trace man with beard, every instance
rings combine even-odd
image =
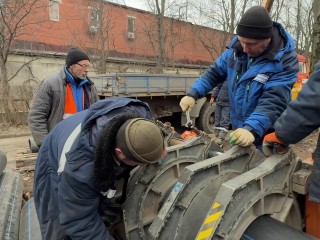
[[[97,93],[97,91],[92,82],[87,76],[88,71],[90,64],[90,60],[87,54],[76,48],[72,48],[67,52],[66,65],[57,73],[48,77],[42,81],[33,99],[33,103],[29,113],[28,121],[34,141],[40,147],[44,139],[57,123],[71,115],[86,109],[88,108],[99,99]]]

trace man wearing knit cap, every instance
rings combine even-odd
[[[47,135],[57,123],[71,115],[86,109],[95,102],[98,101],[97,91],[92,82],[87,76],[88,71],[90,64],[90,60],[87,54],[76,48],[71,48],[68,52],[66,58],[66,64],[61,71],[48,77],[42,81],[33,99],[33,103],[29,113],[29,118],[28,120],[33,138],[38,146],[40,146]]]
[[[164,140],[161,129],[153,122],[149,106],[138,100],[127,98],[108,98],[92,105],[89,109],[73,115],[61,122],[48,134],[41,147],[36,162],[34,184],[34,200],[43,239],[52,239],[56,240],[67,239],[113,239],[108,229],[114,222],[121,212],[121,205],[125,201],[127,184],[130,172],[133,168],[139,165],[156,164],[165,154]]]
[[[230,143],[242,146],[247,146],[253,143],[261,150],[262,141],[265,134],[272,131],[274,123],[284,110],[291,99],[291,89],[296,80],[299,69],[298,61],[293,38],[287,33],[280,23],[274,22],[270,19],[269,13],[262,6],[256,6],[247,10],[241,18],[236,29],[237,36],[232,39],[227,48],[227,49],[191,87],[186,96],[181,99],[180,105],[183,111],[190,111],[197,100],[203,97],[216,86],[223,81],[228,81],[228,87],[230,102],[230,118],[233,130],[230,136]]]

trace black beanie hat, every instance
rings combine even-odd
[[[163,136],[159,127],[153,122],[149,120],[142,118],[135,118],[126,121],[120,128],[116,136],[116,141],[117,145],[128,158],[134,161],[141,163],[148,164],[155,163],[160,160],[164,151],[164,141]]]
[[[236,32],[239,36],[247,38],[258,39],[263,39],[270,38],[272,35],[273,23],[269,15],[268,11],[264,8],[260,6],[254,6],[246,11],[239,21]]]
[[[81,49],[75,48],[70,48],[67,54],[66,59],[66,64],[67,68],[76,63],[82,60],[90,60],[87,54],[80,50]]]

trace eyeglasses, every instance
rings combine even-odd
[[[80,66],[84,69],[87,69],[91,66],[89,65],[84,65],[79,63],[75,63]]]

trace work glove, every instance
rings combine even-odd
[[[213,106],[213,104],[215,100],[216,99],[212,96],[211,95],[210,101],[209,101],[211,106]]]
[[[187,111],[191,111],[192,108],[195,104],[195,99],[192,97],[188,96],[184,96],[181,100],[180,102],[180,106],[183,112]]]
[[[246,129],[242,128],[238,128],[230,134],[230,143],[233,144],[239,145],[243,147],[249,146],[251,144],[255,141],[255,137],[254,136],[251,132]]]
[[[267,157],[273,154],[283,154],[289,151],[289,147],[284,144],[281,140],[279,140],[274,131],[273,133],[272,133],[268,134],[264,137],[262,146],[262,150],[265,156],[267,156]]]

